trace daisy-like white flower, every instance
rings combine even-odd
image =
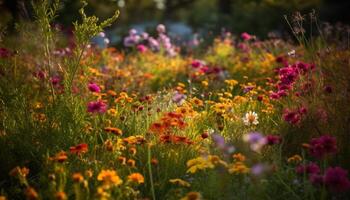
[[[250,111],[248,112],[247,112],[243,118],[242,117],[243,122],[246,126],[255,125],[257,125],[259,123],[258,118],[258,117],[257,113]]]

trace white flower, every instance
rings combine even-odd
[[[257,113],[250,111],[248,112],[247,112],[243,118],[242,117],[243,122],[246,126],[255,125],[259,124],[258,117]]]

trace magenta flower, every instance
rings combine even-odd
[[[12,56],[12,54],[8,49],[4,48],[0,48],[0,58],[10,58],[8,57]]]
[[[87,112],[94,113],[103,113],[107,111],[107,107],[108,107],[106,103],[105,104],[102,100],[98,100],[98,101],[89,102],[87,106]]]
[[[282,116],[285,121],[291,124],[298,124],[301,120],[301,116],[299,112],[295,111],[291,111],[288,109],[286,109],[283,114]]]
[[[310,182],[315,186],[322,186],[324,183],[324,179],[323,175],[317,174],[310,174],[309,179]]]
[[[200,60],[193,60],[191,64],[193,68],[198,68],[206,64],[202,61]]]
[[[350,182],[348,178],[348,172],[340,167],[333,167],[335,168],[329,167],[326,171],[324,177],[324,183],[330,191],[335,192],[344,192],[350,189]]]
[[[146,46],[142,44],[138,44],[140,45],[137,45],[137,50],[141,53],[143,53],[147,51],[148,50]]]
[[[324,135],[318,138],[313,138],[310,143],[309,151],[311,155],[315,157],[320,159],[330,154],[334,154],[338,151],[337,150],[336,138],[332,136],[326,135]]]
[[[253,37],[249,34],[246,32],[245,32],[241,34],[241,38],[245,41],[251,40]]]
[[[100,93],[99,92],[101,91],[99,86],[97,84],[93,83],[89,83],[88,85],[88,89],[92,92]]]
[[[267,135],[266,137],[267,143],[268,145],[272,145],[281,143],[281,139],[282,140],[280,136],[276,135]]]
[[[317,174],[321,173],[320,172],[320,169],[318,165],[314,163],[309,163],[311,164],[300,165],[296,167],[296,173],[299,174],[304,174],[304,173],[308,175]]]

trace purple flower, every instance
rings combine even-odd
[[[224,149],[225,147],[225,141],[224,137],[218,134],[213,134],[211,135],[213,142],[214,140],[215,145],[221,149]]]
[[[318,138],[313,138],[310,143],[309,151],[311,155],[315,157],[320,159],[330,154],[334,154],[338,151],[337,150],[336,138],[332,136],[326,135],[324,135]]]
[[[335,168],[329,167],[326,171],[324,177],[324,182],[327,187],[333,192],[344,192],[350,189],[350,182],[348,178],[348,172],[340,167],[333,167]]]
[[[187,96],[178,92],[175,92],[174,96],[172,97],[172,101],[179,105],[180,105],[185,101],[186,97]]]
[[[270,170],[270,167],[268,165],[260,163],[256,164],[252,166],[250,171],[253,175],[258,176],[262,175],[266,172]]]
[[[100,93],[99,92],[101,91],[99,86],[97,84],[93,83],[89,83],[88,85],[88,89],[92,92]]]
[[[87,111],[91,113],[103,113],[107,111],[107,107],[108,107],[106,103],[105,104],[102,100],[98,100],[98,101],[89,102],[87,106]]]
[[[243,141],[248,142],[250,144],[250,148],[254,151],[259,152],[263,146],[267,144],[267,140],[261,133],[257,132],[250,132],[252,133],[245,134],[243,137]]]

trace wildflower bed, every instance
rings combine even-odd
[[[16,38],[7,37],[0,51],[0,121],[1,199],[212,199],[346,199],[349,195],[350,182],[348,178],[349,132],[349,83],[350,52],[348,47],[343,47],[341,38],[326,44],[327,39],[311,41],[302,45],[276,38],[262,41],[245,32],[239,37],[226,33],[216,38],[209,47],[190,45],[180,47],[171,42],[164,25],[157,26],[157,35],[152,36],[132,30],[124,41],[125,48],[121,50],[108,46],[109,41],[102,30],[116,19],[117,15],[99,25],[96,18],[86,16],[82,8],[82,22],[74,24],[73,34],[67,34],[59,27],[49,26],[53,20],[56,7],[47,4],[36,7],[38,20],[36,24],[21,24]],[[102,48],[90,43],[90,38],[97,35],[105,41]]]

